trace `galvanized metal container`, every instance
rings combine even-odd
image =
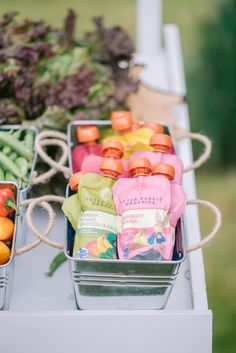
[[[69,261],[70,274],[72,279],[75,298],[78,309],[91,310],[97,310],[101,309],[108,310],[114,310],[119,309],[123,310],[136,309],[160,309],[164,308],[172,289],[179,271],[180,264],[185,259],[184,230],[182,218],[178,223],[176,229],[176,239],[173,258],[173,261],[154,261],[114,260],[98,259],[100,260],[86,259],[76,259],[72,257],[75,232],[66,218],[66,230],[67,234],[66,251],[66,255]]]
[[[16,237],[18,226],[18,217],[14,216],[14,232],[12,244],[11,249],[11,256],[9,260],[6,264],[2,265],[0,265],[0,311],[3,310],[7,310],[9,306],[10,296],[12,278],[13,274],[14,262],[14,253],[16,241]],[[0,182],[0,187],[3,186],[7,188],[10,187],[14,194],[16,199],[16,203],[18,203],[19,199],[19,191],[18,187],[15,183],[9,182]]]
[[[172,261],[161,261],[157,262],[153,261],[117,260],[111,260],[101,259],[97,260],[89,259],[76,259],[72,257],[75,232],[66,218],[66,230],[67,234],[66,255],[69,261],[70,274],[72,279],[75,298],[78,309],[93,310],[97,310],[102,309],[106,310],[149,309],[160,309],[164,308],[172,289],[179,271],[180,264],[184,261],[185,255],[184,234],[183,219],[179,220],[176,229],[176,239]],[[69,124],[67,132],[68,142],[69,165],[72,173],[72,166],[71,151],[76,142],[75,137],[75,132],[77,127],[87,125],[95,125],[99,127],[110,127],[110,121],[74,121]],[[175,150],[176,148],[173,132],[166,123],[161,122],[165,127],[172,138]],[[69,196],[70,190],[68,186],[67,191],[67,196]]]
[[[20,208],[20,215],[18,221],[18,227],[19,227],[18,231],[17,242],[17,246],[22,246],[24,245],[27,231],[27,227],[25,221],[25,217],[26,209],[24,208]],[[29,181],[28,185],[24,188],[19,190],[19,203],[24,200],[26,200],[28,195],[31,188],[31,182],[35,168],[36,164],[37,156],[36,150],[34,148],[34,155],[32,163],[32,166],[29,177]],[[1,125],[0,130],[6,130],[4,131],[13,130],[17,130],[21,128],[21,125]],[[38,132],[38,129],[32,126],[33,127],[28,128],[28,129],[33,131],[35,135],[36,136]]]

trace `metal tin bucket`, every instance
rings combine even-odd
[[[72,257],[74,238],[75,232],[67,219],[66,222],[67,241],[66,245],[66,255],[69,260],[69,265],[74,291],[76,303],[79,309],[95,310],[102,309],[106,310],[127,309],[160,309],[164,308],[177,277],[180,265],[185,257],[184,234],[183,220],[180,219],[176,228],[176,239],[173,258],[173,261],[143,261],[125,260],[127,261],[101,259],[97,260],[85,259],[76,259]],[[72,173],[72,163],[71,152],[76,143],[75,136],[76,128],[80,126],[89,125],[95,125],[101,128],[110,127],[110,121],[73,121],[68,126],[67,134],[68,142],[69,165]],[[177,150],[173,132],[166,123],[161,122],[172,138],[175,151]],[[70,190],[68,186],[67,192],[68,197]]]
[[[11,285],[13,273],[14,263],[14,253],[16,241],[16,236],[18,227],[18,217],[15,216],[14,223],[14,232],[12,244],[11,249],[11,256],[9,260],[6,264],[2,265],[0,265],[0,311],[3,310],[7,310],[9,306],[10,296]],[[11,189],[15,195],[16,201],[17,204],[19,200],[19,191],[18,187],[15,183],[11,182],[0,182],[0,185],[4,185],[4,187],[11,187]]]
[[[26,209],[21,207],[20,211],[20,215],[18,221],[18,231],[17,242],[17,246],[23,246],[25,242],[27,231],[27,227],[25,221],[25,217]],[[36,164],[37,156],[36,150],[34,148],[34,156],[33,158],[31,171],[29,177],[29,184],[24,188],[19,190],[19,203],[22,201],[26,200],[28,195],[31,188],[30,182],[31,182],[35,168]],[[1,125],[0,130],[6,130],[4,131],[11,130],[17,130],[21,128],[21,125]],[[39,130],[32,126],[27,129],[34,131],[36,137],[38,131]]]
[[[119,309],[123,310],[136,309],[160,309],[164,308],[177,277],[180,265],[185,256],[185,250],[183,232],[183,223],[182,218],[178,223],[176,229],[176,240],[174,250],[173,261],[162,261],[158,262],[152,261],[143,261],[125,260],[127,261],[101,259],[97,260],[87,259],[76,259],[72,257],[75,232],[66,218],[66,230],[67,234],[66,255],[69,261],[70,274],[72,279],[75,298],[78,309],[93,310],[97,310],[101,309],[108,310],[114,310]]]

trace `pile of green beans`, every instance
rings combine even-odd
[[[34,150],[34,143],[35,135],[34,131],[27,129],[19,128],[21,129],[7,131],[3,130],[0,130],[0,181],[11,181],[15,182],[22,188],[26,187],[29,182],[29,176],[31,172]]]

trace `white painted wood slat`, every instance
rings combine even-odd
[[[162,15],[162,0],[137,0],[137,5],[136,9],[137,13],[136,20],[137,20],[136,29],[137,46],[136,50],[138,54],[149,54],[147,55],[157,54],[157,53],[161,46],[161,37]]]

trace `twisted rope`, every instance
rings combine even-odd
[[[208,201],[199,199],[195,199],[197,200],[189,200],[187,201],[187,205],[196,205],[206,207],[208,208],[214,213],[215,217],[215,223],[210,233],[203,239],[199,242],[193,245],[192,245],[186,249],[186,252],[191,252],[201,248],[205,246],[211,242],[214,239],[222,224],[222,216],[220,210],[212,203]]]
[[[48,235],[52,229],[54,224],[56,215],[55,214],[50,204],[44,201],[41,201],[38,205],[45,209],[47,211],[49,220],[47,226],[45,230],[42,234],[39,233],[34,226],[31,229],[33,234],[39,238],[41,237],[41,238],[45,239]],[[30,244],[17,249],[15,249],[15,255],[19,255],[29,251],[33,249],[38,246],[41,242],[41,241],[42,240],[38,239],[37,240]],[[22,201],[20,204],[21,207],[25,207],[29,205],[32,201],[34,199],[27,199],[29,200]]]
[[[66,179],[70,176],[70,172],[69,168],[65,166],[68,158],[68,151],[66,142],[67,138],[65,134],[55,131],[43,131],[37,135],[35,142],[35,147],[37,152],[44,162],[46,162],[51,168],[50,170],[44,173],[39,176],[34,176],[31,183],[34,185],[46,182],[59,171],[63,173]],[[59,146],[62,150],[62,154],[59,161],[55,161],[50,158],[44,150],[43,147],[52,145]]]
[[[41,184],[47,182],[51,177],[55,175],[58,171],[57,169],[53,167],[48,171],[38,176],[34,176],[31,182],[32,185]],[[54,141],[53,145],[57,145],[61,147],[62,147],[62,154],[58,162],[57,161],[58,165],[62,165],[62,166],[66,163],[68,156],[68,154],[67,149],[63,141],[57,140],[52,140]],[[44,140],[42,141],[41,142],[41,146],[49,145],[48,140]]]
[[[32,216],[33,211],[35,207],[43,202],[50,202],[48,201],[63,203],[65,199],[64,197],[57,196],[51,195],[48,195],[40,197],[33,199],[30,200],[29,206],[26,213],[26,221],[28,226],[31,230],[33,234],[37,236],[40,241],[45,243],[50,246],[59,249],[64,249],[64,244],[54,241],[51,240],[47,238],[48,233],[49,233],[53,227],[55,220],[55,215],[49,214],[48,215],[49,220],[48,221],[48,225],[47,229],[49,229],[49,232],[47,233],[41,234],[37,232],[33,223]]]
[[[198,168],[206,162],[210,157],[212,149],[212,143],[210,139],[206,136],[199,133],[193,133],[186,131],[182,131],[178,130],[178,133],[176,130],[176,140],[179,141],[183,139],[189,138],[197,141],[202,142],[205,148],[203,152],[195,162],[189,166],[184,168],[184,172],[186,172],[197,169]]]

